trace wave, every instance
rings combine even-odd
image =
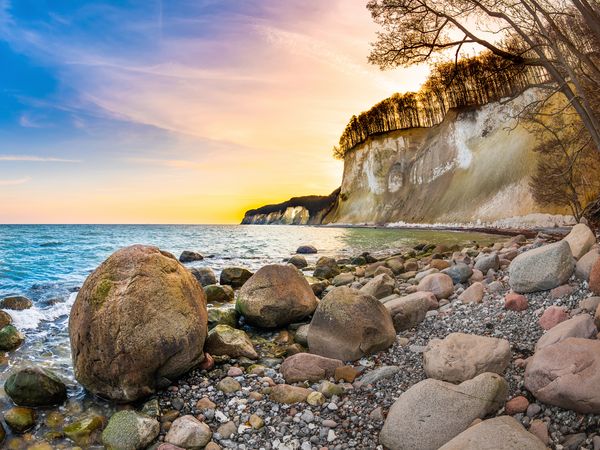
[[[69,315],[72,306],[78,293],[75,292],[70,294],[67,300],[63,302],[56,303],[48,307],[40,308],[34,305],[32,308],[20,311],[9,311],[9,313],[13,319],[13,323],[19,330],[34,330],[38,328],[41,322],[46,322],[53,321],[61,317]]]

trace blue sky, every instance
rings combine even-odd
[[[423,68],[383,73],[365,62],[376,29],[362,0],[290,0],[118,1],[0,0],[0,195],[0,223],[43,223],[52,222],[219,223],[239,221],[244,210],[268,202],[281,201],[293,195],[327,194],[340,184],[342,165],[331,158],[331,150],[349,117],[396,91],[418,88],[424,74]]]

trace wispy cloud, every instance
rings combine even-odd
[[[187,160],[173,159],[164,159],[142,158],[126,158],[126,161],[131,163],[142,164],[178,169],[199,170],[208,170],[210,167],[210,165],[206,163],[202,163],[194,161]]]
[[[46,157],[26,155],[0,155],[0,161],[28,162],[47,162],[70,163],[81,163],[83,160],[75,159],[69,159],[53,157]]]
[[[27,113],[23,113],[19,118],[19,125],[26,128],[43,128],[43,125],[29,114]]]
[[[18,185],[26,183],[30,181],[32,177],[21,177],[23,178],[13,179],[0,179],[0,186],[7,186]]]

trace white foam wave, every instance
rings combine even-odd
[[[9,313],[13,319],[13,323],[17,329],[23,330],[30,329],[28,330],[37,329],[42,321],[53,321],[61,317],[69,314],[76,297],[77,293],[71,293],[68,299],[64,302],[57,303],[48,307],[43,308],[39,308],[35,305],[31,308],[20,311],[9,311]]]

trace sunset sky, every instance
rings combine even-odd
[[[377,28],[366,9],[366,0],[156,0],[122,1],[0,0],[0,223],[238,223],[247,209],[301,195],[330,193],[341,183],[342,163],[333,159],[331,150],[350,117],[395,92],[418,89],[425,72],[424,67],[383,72],[365,62]]]

